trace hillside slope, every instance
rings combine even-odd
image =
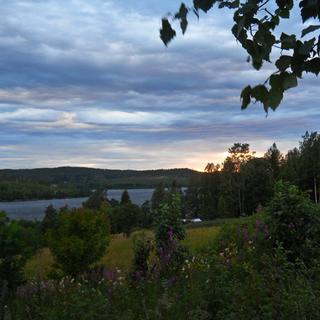
[[[139,171],[135,170],[121,170],[99,169],[80,167],[60,167],[58,168],[20,169],[6,169],[0,170],[0,201],[9,201],[19,199],[44,199],[69,197],[86,196],[90,194],[91,190],[101,188],[105,189],[116,188],[141,188],[154,187],[161,182],[168,186],[175,180],[179,186],[188,186],[190,179],[198,177],[201,173],[193,170],[184,168],[180,169],[170,169],[148,170]]]

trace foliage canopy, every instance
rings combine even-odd
[[[303,24],[299,34],[287,34],[282,24],[283,20],[293,19],[294,0],[248,0],[241,2],[237,0],[224,1],[220,0],[193,0],[193,5],[189,7],[182,3],[177,13],[173,15],[173,21],[178,19],[183,35],[186,31],[188,24],[188,14],[193,13],[199,18],[201,10],[206,13],[217,4],[219,9],[226,8],[234,11],[232,32],[234,36],[248,54],[248,61],[252,61],[252,65],[257,71],[261,68],[264,62],[271,62],[271,57],[277,57],[273,63],[276,69],[264,83],[253,87],[249,86],[245,87],[241,93],[242,109],[246,109],[253,99],[262,103],[266,112],[270,107],[273,111],[280,105],[285,91],[298,85],[298,79],[301,79],[304,73],[312,73],[318,76],[320,72],[320,38],[319,33],[320,25],[305,25],[306,22],[320,19],[320,0],[304,0],[299,2],[300,13]],[[166,46],[177,35],[172,26],[172,22],[166,16],[162,21],[162,27],[160,31],[160,37]]]

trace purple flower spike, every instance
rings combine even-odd
[[[244,226],[243,229],[243,237],[245,242],[251,241],[250,240],[250,238],[247,226]]]

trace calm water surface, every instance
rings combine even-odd
[[[47,200],[21,201],[5,202],[0,202],[0,211],[2,210],[6,212],[10,219],[23,219],[32,220],[36,219],[39,220],[43,219],[45,208],[51,204],[56,208],[59,208],[67,205],[71,208],[81,207],[83,202],[87,200],[87,196],[82,198],[55,199]],[[132,202],[138,205],[140,205],[146,201],[151,199],[154,189],[130,189],[128,191]],[[117,189],[112,190],[108,190],[107,194],[109,199],[113,198],[120,201],[123,190]]]

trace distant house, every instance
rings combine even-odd
[[[185,223],[198,223],[202,222],[202,219],[198,218],[193,218],[195,219],[182,219],[182,222]]]

